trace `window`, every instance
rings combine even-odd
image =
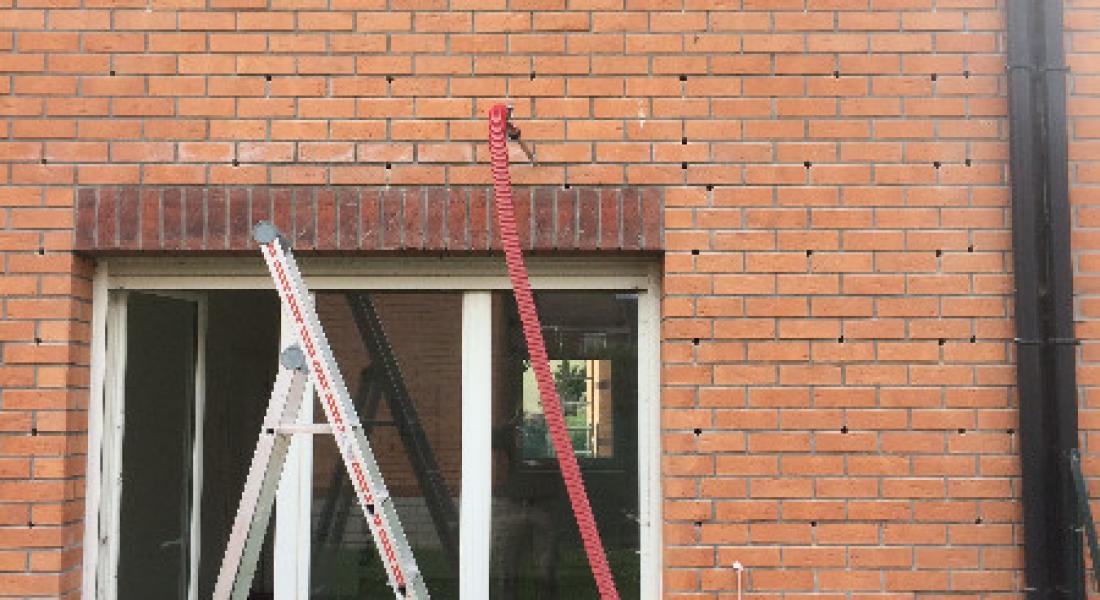
[[[560,597],[595,598],[595,591],[545,428],[508,282],[494,261],[406,261],[401,263],[333,261],[303,264],[323,324],[433,598],[537,598],[535,590],[557,589]],[[276,370],[278,353],[289,341],[276,295],[264,272],[227,261],[184,261],[176,267],[131,258],[102,264],[96,278],[93,387],[104,401],[91,407],[86,598],[210,597]],[[656,290],[648,265],[535,265],[536,299],[572,439],[622,597],[654,599],[659,595],[659,533],[657,483]],[[275,509],[250,598],[371,598],[389,588],[316,400],[304,407],[282,477]]]

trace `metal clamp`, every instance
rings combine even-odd
[[[1075,346],[1081,344],[1081,340],[1077,338],[1067,338],[1054,337],[1050,338],[1013,338],[1014,343],[1021,345],[1071,345]]]
[[[521,137],[522,135],[521,129],[514,125],[512,119],[513,105],[507,106],[508,115],[508,119],[506,123],[506,134],[509,139],[516,142],[527,157],[529,161],[532,165],[536,164],[533,152]]]

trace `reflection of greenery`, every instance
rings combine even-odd
[[[570,433],[571,443],[575,453],[579,455],[586,456],[591,455],[591,449],[589,446],[589,432],[586,425],[579,429],[574,429],[570,428],[569,435]]]
[[[566,416],[574,416],[578,411],[579,404],[583,402],[586,389],[586,370],[583,361],[574,368],[569,360],[561,360],[557,368],[553,373],[558,394],[563,404],[564,411]]]
[[[556,457],[543,414],[526,415],[521,427],[523,456],[528,459],[551,458]],[[566,419],[572,446],[578,455],[588,455],[589,433],[582,414],[581,422],[574,424],[575,418],[567,417]]]
[[[312,566],[310,598],[324,600],[355,600],[370,598],[392,597],[386,573],[383,569],[374,546],[369,544],[350,548],[342,548],[326,555],[324,559]],[[414,549],[414,554],[432,598],[459,598],[458,580],[441,549]]]
[[[523,451],[523,458],[545,458],[555,456],[549,437],[545,417],[541,414],[529,414],[524,417],[521,430]]]
[[[587,373],[585,361],[552,360],[551,367],[573,448],[578,454],[586,454],[590,452],[588,414],[586,409]],[[556,456],[549,435],[545,417],[541,410],[541,402],[535,412],[525,413],[521,426],[521,440],[524,458],[530,459],[551,458]],[[532,376],[528,365],[525,379]],[[533,390],[537,397],[537,390]]]
[[[390,588],[373,546],[341,549],[313,566],[311,598],[318,600],[353,600],[388,597]],[[559,551],[558,564],[559,598],[574,600],[595,600],[599,597],[583,548],[577,541],[563,544]],[[452,575],[441,550],[415,548],[414,553],[432,598],[447,599],[459,599],[458,579]],[[607,548],[607,554],[621,598],[625,600],[640,598],[640,565],[639,556],[634,548]],[[529,557],[525,557],[520,573],[519,599],[536,598],[535,584]],[[494,566],[491,577],[501,576]],[[494,558],[499,553],[500,549],[495,549]],[[493,586],[498,587],[500,582],[494,581]],[[575,543],[575,547],[566,544]]]
[[[586,556],[578,540],[575,547],[560,547],[558,558],[557,579],[559,586],[556,598],[571,600],[597,600],[599,596]],[[640,560],[636,550],[627,548],[607,548],[607,556],[620,597],[624,600],[636,599],[640,597]],[[515,598],[523,600],[544,597],[537,593],[537,581],[530,556],[525,556],[520,567],[518,588]],[[491,573],[493,592],[502,591],[501,573],[496,571],[495,566]],[[494,558],[500,560],[499,556],[494,551]],[[435,599],[435,592],[431,591]]]

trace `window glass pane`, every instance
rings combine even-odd
[[[201,548],[190,548],[192,495],[199,471],[192,463],[196,417],[194,380],[196,331],[196,302],[133,292],[128,303],[128,345],[120,518],[119,598],[183,598],[189,581],[190,552],[199,552],[198,597],[211,596],[275,376],[277,366],[279,309],[275,295],[265,292],[218,291],[205,294],[208,301],[200,517]],[[271,546],[274,532],[269,528],[249,596],[250,600],[273,598]]]
[[[318,314],[365,429],[384,478],[432,597],[458,598],[458,506],[461,460],[462,295],[458,293],[373,293],[353,292],[317,292]],[[331,435],[318,435],[314,442],[314,478],[313,482],[311,598],[375,598],[389,593],[385,573]],[[318,404],[315,421],[326,422]]]
[[[206,378],[203,456],[203,484],[201,522],[202,551],[200,557],[198,598],[211,598],[253,455],[278,369],[280,306],[276,294],[266,291],[218,291],[208,293],[206,348]],[[272,513],[249,596],[253,600],[273,598],[273,550],[275,517]]]
[[[122,441],[122,485],[119,511],[120,531],[117,582],[118,597],[124,599],[183,598],[188,585],[191,494],[191,442],[193,427],[196,303],[133,292],[129,297],[127,315],[127,359],[125,379],[125,434]]]
[[[635,295],[596,291],[570,292],[538,292],[536,296],[543,333],[574,449],[580,463],[593,510],[622,598],[639,598],[639,580],[637,348],[637,300]],[[501,600],[554,598],[585,599],[598,597],[548,434],[516,307],[509,292],[493,294],[493,474],[491,574],[492,598]]]

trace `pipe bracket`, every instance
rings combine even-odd
[[[1083,342],[1077,338],[1048,338],[1044,339],[1040,338],[1032,338],[1028,339],[1020,338],[1013,338],[1014,343],[1022,345],[1079,345]]]

